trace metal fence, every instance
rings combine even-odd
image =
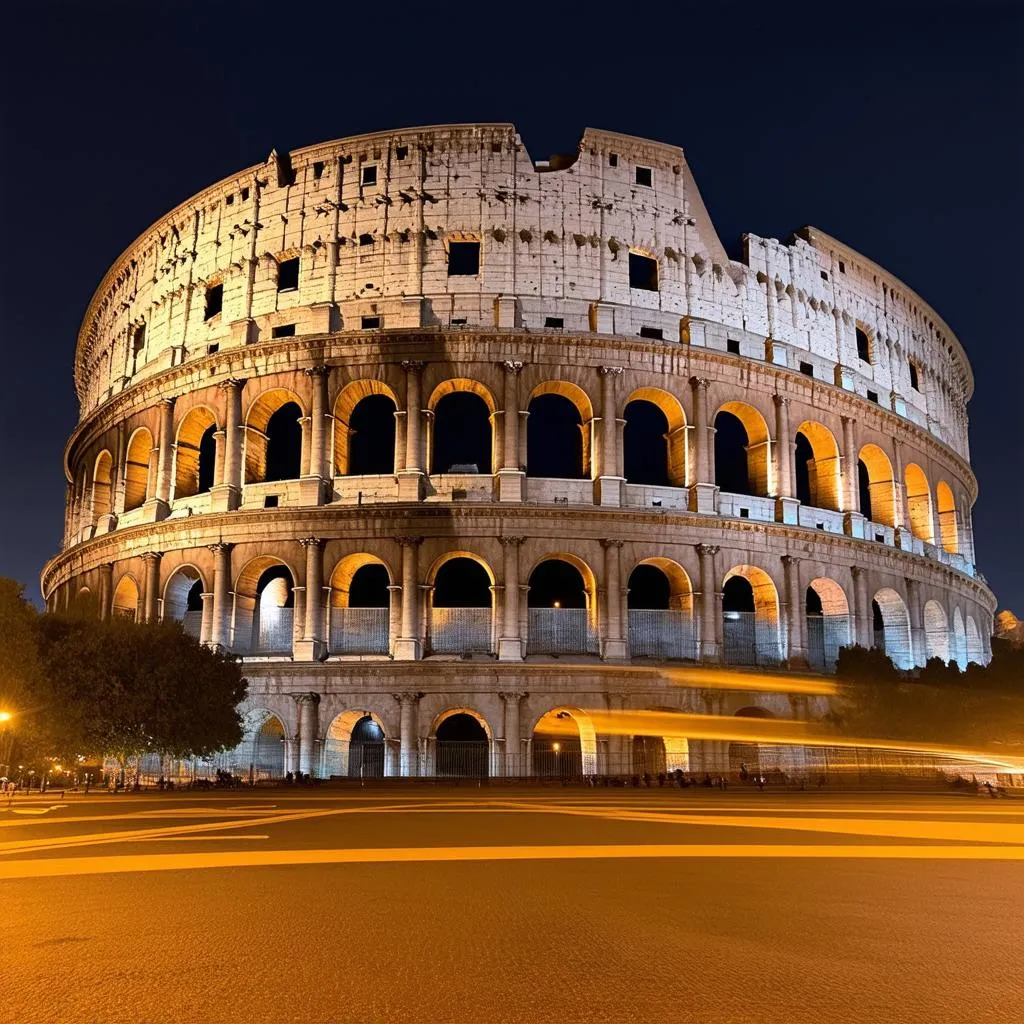
[[[390,612],[388,608],[372,608],[344,608],[332,609],[329,642],[329,649],[332,654],[389,654],[389,624]]]
[[[807,629],[807,655],[810,666],[815,670],[831,672],[835,671],[840,648],[850,645],[850,636],[849,615],[808,615],[806,619]]]
[[[692,614],[688,612],[670,610],[630,609],[628,615],[630,653],[634,657],[649,657],[661,659],[678,659],[697,660],[697,645]]]
[[[293,632],[294,610],[290,608],[277,608],[271,607],[258,610],[259,619],[252,654],[288,654],[293,650]]]
[[[498,754],[491,754],[489,742],[485,741],[439,741],[435,743],[432,774],[436,777],[453,777],[482,778],[500,774],[500,769],[497,764]]]
[[[199,611],[186,611],[182,619],[182,628],[186,634],[199,640],[201,634],[203,612]]]
[[[726,664],[744,666],[777,666],[781,661],[780,627],[778,623],[759,618],[753,612],[725,612],[723,624],[723,658]]]
[[[434,607],[431,612],[430,647],[434,653],[489,653],[492,649],[492,610],[488,608]]]
[[[527,647],[527,654],[598,654],[598,637],[591,627],[587,609],[531,608],[529,612],[529,628]]]

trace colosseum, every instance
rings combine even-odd
[[[811,226],[786,241],[744,235],[741,259],[728,257],[679,147],[588,129],[573,153],[534,162],[509,123],[426,127],[360,136],[271,156],[188,199],[140,236],[105,275],[84,316],[73,368],[82,415],[64,454],[68,488],[63,551],[43,569],[42,592],[51,611],[87,600],[103,616],[180,620],[200,641],[239,653],[249,685],[243,744],[227,760],[262,774],[509,775],[716,767],[752,754],[749,745],[601,728],[628,710],[801,720],[822,713],[827,700],[815,686],[846,644],[880,647],[904,670],[936,657],[964,665],[989,659],[994,597],[976,571],[970,512],[978,492],[969,461],[966,408],[974,380],[962,346],[934,308],[875,262]],[[704,685],[701,663],[730,667],[725,687]]]

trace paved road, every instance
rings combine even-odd
[[[530,1021],[787,1022],[1007,1022],[1024,1020],[1024,805],[954,796],[872,797],[691,791],[469,790],[285,791],[17,800],[0,814],[0,1022],[134,1022]]]

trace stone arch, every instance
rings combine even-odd
[[[168,578],[164,587],[162,611],[162,620],[180,622],[185,632],[198,639],[202,634],[203,611],[202,595],[206,590],[200,570],[191,564],[183,564],[175,569]]]
[[[427,403],[428,417],[428,444],[429,472],[437,473],[463,472],[452,467],[458,466],[476,466],[479,474],[490,474],[495,462],[494,416],[496,409],[495,401],[489,389],[478,381],[467,378],[452,378],[439,383],[434,389]]]
[[[150,463],[154,446],[152,435],[147,427],[140,427],[131,434],[127,445],[125,466],[124,509],[127,512],[141,507],[149,496],[149,475]]]
[[[278,387],[261,392],[251,403],[245,421],[245,440],[244,451],[245,483],[266,482],[298,478],[301,474],[302,430],[301,422],[306,415],[302,403],[294,391]]]
[[[955,501],[952,489],[945,481],[939,481],[936,488],[936,495],[941,545],[946,552],[955,554],[960,552],[959,534]]]
[[[183,418],[177,430],[174,463],[174,498],[188,497],[209,491],[214,483],[214,466],[216,455],[216,440],[217,423],[214,413],[204,405],[192,408]]]
[[[445,552],[433,563],[426,577],[429,588],[428,647],[432,653],[457,654],[488,653],[495,649],[494,574],[486,560],[469,551]]]
[[[802,503],[815,507],[837,511],[841,510],[840,454],[837,441],[831,431],[822,424],[815,421],[806,420],[799,425],[796,434],[796,495]]]
[[[531,774],[542,777],[574,777],[595,775],[598,770],[597,737],[591,718],[581,709],[568,706],[559,706],[546,711],[538,717],[531,731]]]
[[[624,472],[627,482],[654,485],[685,486],[687,473],[686,417],[681,403],[675,396],[662,389],[654,387],[643,387],[633,391],[626,401],[623,412],[625,422],[623,438]],[[631,407],[636,414],[631,417]]]
[[[526,474],[530,476],[588,479],[592,476],[592,447],[593,407],[589,397],[578,385],[564,380],[550,380],[538,384],[530,394],[528,401]]]
[[[757,565],[741,564],[730,569],[723,578],[723,652],[727,664],[778,665],[783,659],[783,650],[778,591],[770,575]]]
[[[908,463],[904,471],[908,517],[912,534],[926,543],[934,543],[934,531],[931,493],[927,478],[920,466],[914,463]]]
[[[335,566],[329,579],[328,621],[329,651],[334,654],[389,654],[392,629],[391,596],[394,577],[388,564],[378,556],[363,551],[343,556]]]
[[[113,512],[112,477],[113,462],[111,454],[107,449],[103,449],[97,457],[94,463],[92,479],[92,518],[94,522]]]
[[[968,663],[974,663],[980,665],[985,665],[985,654],[980,631],[976,621],[972,615],[968,614],[966,618],[966,654]]]
[[[697,654],[693,612],[693,591],[689,576],[681,565],[668,558],[652,556],[636,564],[628,578],[627,602],[630,652],[633,657],[678,658],[695,659]]]
[[[896,526],[895,515],[895,480],[891,462],[885,452],[876,444],[868,443],[861,448],[858,459],[858,479],[861,511],[869,520],[892,527]]]
[[[947,614],[941,603],[933,599],[927,601],[924,606],[923,614],[926,654],[926,660],[938,657],[945,663],[950,662],[950,637],[949,622]]]
[[[330,604],[332,608],[347,608],[351,606],[350,597],[353,583],[360,570],[368,566],[380,566],[387,578],[387,585],[392,585],[394,580],[393,574],[388,564],[377,555],[365,552],[358,552],[343,556],[336,564],[329,579],[330,595]],[[354,607],[366,606],[358,604]]]
[[[737,401],[729,401],[721,405],[714,417],[715,433],[715,478],[722,491],[765,497],[771,493],[770,461],[770,437],[767,423],[763,415],[751,405]]]
[[[852,643],[849,603],[845,592],[839,583],[828,577],[817,577],[808,584],[806,595],[806,612],[808,660],[812,668],[822,671],[833,671],[838,660],[839,649]]]
[[[126,573],[120,577],[114,589],[112,600],[112,613],[115,618],[119,617],[128,619],[132,621],[138,621],[140,617],[140,593],[138,585],[134,577],[130,573]]]
[[[528,653],[549,654],[597,653],[598,613],[596,595],[597,590],[596,579],[590,567],[580,557],[567,553],[551,553],[540,558],[534,565],[528,577],[527,609],[528,613]]]
[[[951,633],[951,644],[950,657],[957,665],[961,671],[965,671],[969,663],[967,634],[963,615],[960,608],[956,606],[953,613],[953,621]]]
[[[341,389],[334,403],[334,464],[338,475],[389,474],[395,472],[395,414],[400,407],[398,396],[386,383],[375,379],[365,378],[350,382]]]
[[[491,748],[493,741],[493,733],[485,716],[475,709],[468,706],[456,706],[440,712],[431,724],[428,745],[433,747],[433,774],[440,777],[467,777],[480,778],[490,775]]]
[[[243,716],[243,740],[235,750],[228,753],[224,759],[228,765],[229,769],[241,774],[253,782],[283,778],[285,771],[287,734],[285,725],[280,716],[267,708],[258,707],[249,709]]]
[[[388,756],[386,731],[382,720],[378,714],[366,708],[354,708],[339,713],[331,722],[326,731],[321,759],[321,776],[326,778],[337,777],[378,777],[395,775],[394,766]],[[374,731],[364,728],[368,722],[372,724]]]
[[[899,670],[908,670],[914,667],[914,657],[911,639],[909,614],[902,598],[893,588],[885,587],[876,592],[872,601],[874,638],[874,646],[882,650]]]
[[[294,592],[296,574],[282,559],[269,555],[252,558],[240,571],[235,583],[234,633],[233,649],[242,653],[290,655],[293,645],[296,623]]]

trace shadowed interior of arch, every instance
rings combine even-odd
[[[716,482],[722,492],[752,496],[768,496],[770,487],[769,473],[770,459],[768,428],[762,415],[753,407],[741,402],[727,402],[721,407],[715,417],[714,453]]]
[[[803,505],[838,511],[841,503],[840,460],[838,445],[833,434],[825,426],[813,421],[805,421],[798,428],[795,441],[796,496]]]
[[[124,496],[124,508],[126,512],[141,507],[146,501],[149,491],[149,472],[153,449],[153,440],[150,431],[144,427],[132,433],[126,454]]]
[[[678,400],[666,392],[656,388],[644,388],[634,392],[624,409],[623,447],[624,473],[627,482],[657,486],[684,486],[686,479],[686,441],[685,418]]]
[[[302,432],[301,422],[303,412],[295,396],[285,389],[273,389],[262,394],[252,405],[246,425],[245,442],[245,482],[271,482],[298,479],[301,474]]]
[[[536,388],[530,398],[526,425],[527,443],[526,472],[528,476],[571,479],[588,479],[590,475],[590,450],[589,435],[593,414],[589,400],[583,390],[567,381],[548,381]]]
[[[860,451],[858,462],[858,480],[860,511],[867,519],[891,527],[895,527],[895,484],[892,466],[888,456],[877,445],[867,444]]]
[[[214,466],[216,455],[216,423],[212,412],[202,406],[188,412],[179,426],[174,459],[174,498],[190,497],[209,491],[214,483]]]
[[[435,405],[432,429],[432,448],[430,468],[433,473],[471,473],[490,474],[492,467],[492,430],[488,405],[480,395],[467,390],[456,390],[440,397]]]

